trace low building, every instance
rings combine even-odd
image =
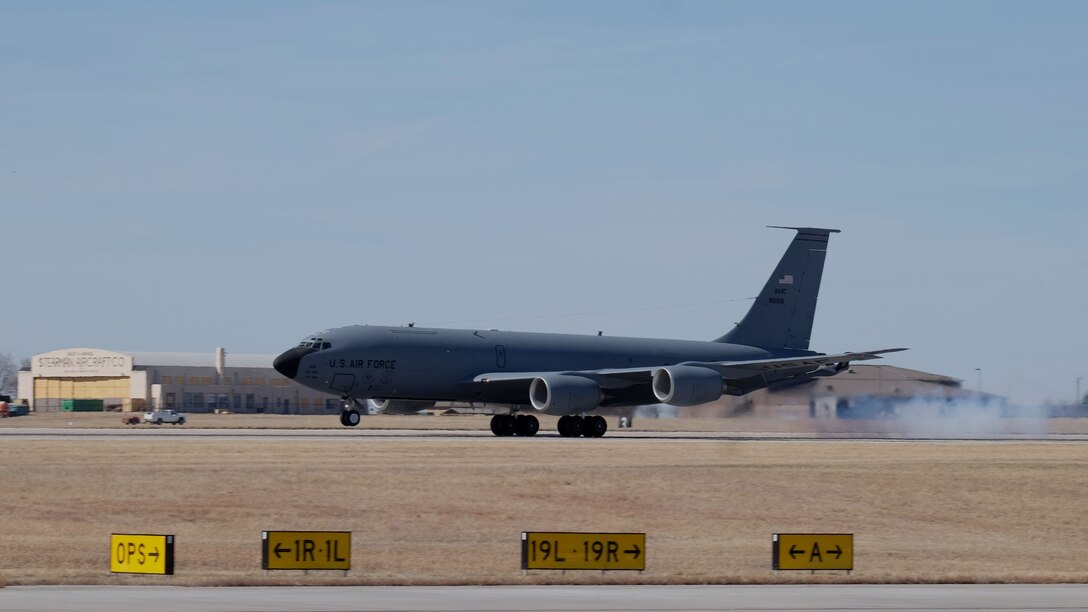
[[[40,354],[31,358],[30,370],[19,372],[18,398],[27,402],[34,411],[58,411],[75,400],[100,400],[105,410],[134,411],[168,408],[189,412],[211,412],[217,410],[252,413],[297,414],[335,414],[340,412],[340,398],[305,388],[280,375],[272,366],[274,355],[231,355],[221,348],[212,353],[123,353],[91,348],[71,348]]]

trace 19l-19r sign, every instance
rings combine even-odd
[[[589,533],[567,532],[522,532],[522,569],[593,570],[645,570],[645,533]]]

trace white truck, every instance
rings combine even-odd
[[[150,411],[144,413],[143,417],[144,423],[151,423],[156,425],[160,425],[164,423],[171,423],[177,425],[181,425],[185,423],[185,416],[181,413],[171,409],[166,409],[162,410]]]

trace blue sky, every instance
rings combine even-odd
[[[1081,2],[665,2],[277,2],[97,3],[0,2],[0,201],[8,260],[0,349],[19,357],[78,345],[116,350],[277,353],[311,331],[347,324],[420,324],[697,339],[715,338],[739,320],[791,237],[766,225],[834,226],[812,346],[825,352],[908,346],[888,363],[964,378],[1018,402],[1070,401],[1077,376],[1087,376],[1088,234],[1088,4]]]

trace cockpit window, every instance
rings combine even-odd
[[[319,338],[315,339],[311,339],[300,342],[298,346],[302,348],[306,348],[318,351],[331,348],[331,343],[323,341]]]

